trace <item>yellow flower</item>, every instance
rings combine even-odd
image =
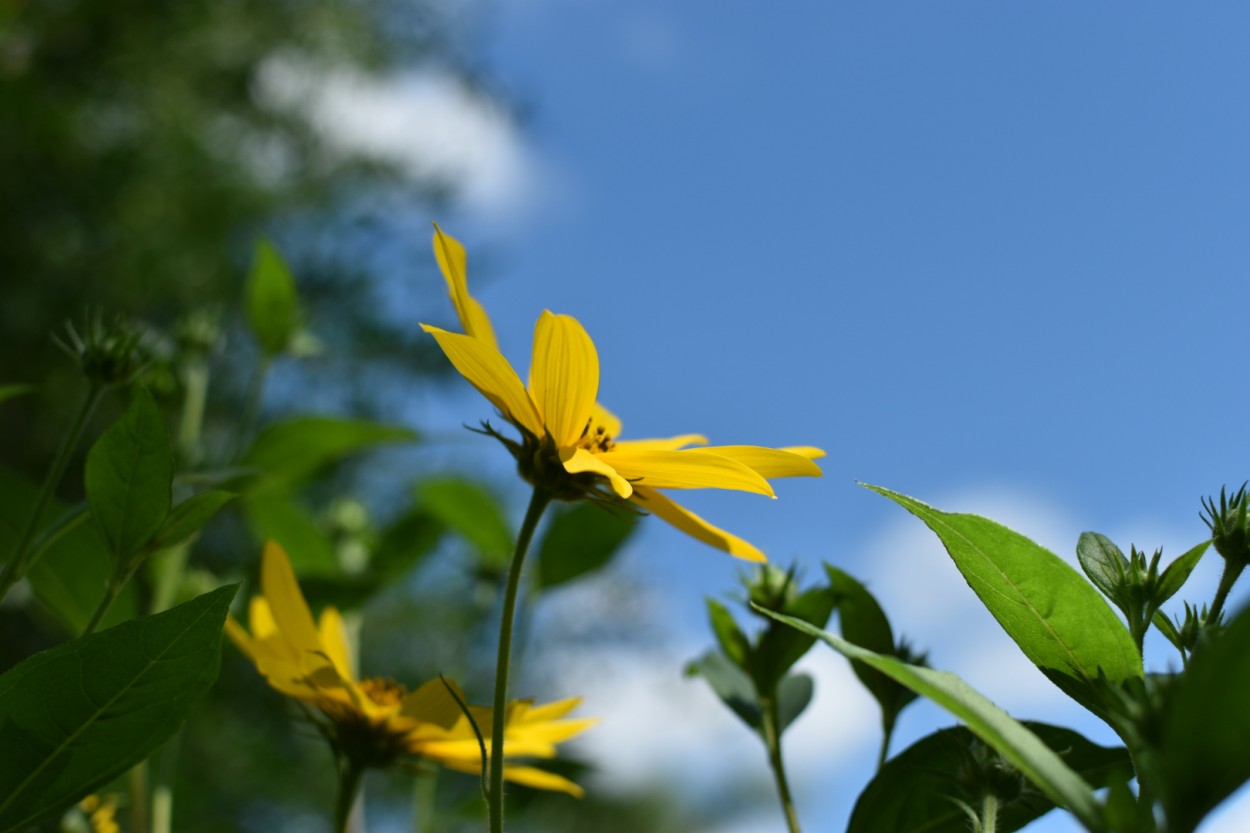
[[[91,794],[80,801],[77,808],[87,815],[92,833],[119,833],[120,828],[116,820],[117,801],[115,795],[108,795],[102,800],[98,794]]]
[[[276,691],[315,707],[325,719],[317,722],[338,753],[362,766],[385,766],[410,755],[460,771],[481,773],[481,748],[469,720],[441,679],[430,680],[411,693],[395,681],[379,677],[357,679],[340,615],[334,607],[327,607],[315,623],[284,550],[272,541],[266,544],[261,566],[261,592],[250,599],[249,632],[231,617],[226,622],[226,633]],[[583,731],[597,721],[561,719],[581,701],[574,698],[536,707],[528,700],[509,703],[504,737],[507,757],[552,758],[557,744]],[[530,786],[582,796],[581,788],[567,779],[531,766],[505,765],[505,778]],[[482,733],[489,736],[492,715],[489,708],[469,707]]]
[[[517,459],[523,478],[562,500],[613,498],[627,500],[701,541],[747,560],[766,561],[762,552],[744,540],[718,528],[674,502],[660,490],[707,488],[740,490],[776,497],[768,479],[795,476],[822,476],[814,460],[825,456],[821,449],[805,446],[776,449],[756,446],[708,446],[704,436],[691,433],[664,439],[620,440],[621,421],[598,403],[599,363],[595,345],[576,318],[544,311],[537,322],[528,384],[523,382],[499,350],[491,324],[482,306],[468,293],[465,252],[460,243],[435,226],[434,251],[465,334],[458,334],[422,323],[423,330],[433,335],[453,366],[523,434],[520,444],[499,436],[486,425],[486,431],[504,442]]]

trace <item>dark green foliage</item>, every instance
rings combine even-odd
[[[609,510],[597,505],[584,503],[575,505],[554,515],[539,545],[534,589],[545,590],[572,581],[605,566],[620,549],[636,527],[636,518],[631,514]]]
[[[29,658],[0,677],[0,745],[6,750],[0,761],[0,832],[21,831],[105,784],[147,756],[174,733],[218,674],[222,626],[237,586],[224,587],[161,614],[128,621],[116,627],[72,641]]]

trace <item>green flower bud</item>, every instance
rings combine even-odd
[[[53,336],[54,340],[79,366],[91,384],[102,388],[128,384],[149,364],[150,357],[142,342],[142,332],[118,316],[109,326],[104,323],[100,314],[85,318],[82,335],[77,330],[71,321],[66,323],[64,337]]]
[[[1210,530],[1213,544],[1219,553],[1231,567],[1240,568],[1250,562],[1250,534],[1247,523],[1247,484],[1243,485],[1231,498],[1227,497],[1225,489],[1221,489],[1218,508],[1213,498],[1202,499],[1205,512],[1199,514]]]

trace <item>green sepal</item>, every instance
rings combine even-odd
[[[0,676],[0,783],[0,833],[16,833],[58,813],[139,762],[172,736],[218,675],[223,624],[237,585],[220,588],[161,614],[144,617],[66,643],[25,660]]]

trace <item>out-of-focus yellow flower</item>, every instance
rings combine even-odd
[[[796,476],[822,476],[814,461],[826,455],[823,450],[805,445],[778,449],[755,446],[708,446],[704,436],[692,433],[663,439],[620,440],[621,421],[598,402],[599,362],[595,345],[577,319],[544,311],[537,322],[528,385],[522,380],[499,350],[489,318],[481,304],[468,293],[464,246],[435,226],[434,251],[465,334],[458,334],[422,323],[423,329],[433,335],[454,367],[522,433],[521,444],[495,434],[517,458],[520,472],[528,481],[561,500],[616,498],[629,501],[700,540],[743,559],[765,561],[764,553],[744,540],[718,528],[672,501],[661,490],[704,488],[740,490],[776,497],[768,479]]]
[[[274,542],[268,542],[262,556],[261,593],[252,596],[249,608],[249,632],[231,617],[226,622],[226,633],[275,690],[316,708],[322,717],[316,723],[339,754],[363,767],[386,766],[406,757],[422,758],[456,770],[475,773],[482,771],[481,750],[472,724],[455,699],[465,700],[457,688],[454,696],[441,679],[430,680],[412,692],[389,678],[357,678],[340,614],[328,606],[315,623],[284,550]],[[509,703],[504,737],[507,758],[554,758],[557,743],[575,736],[596,722],[592,719],[571,720],[561,719],[581,701],[574,698],[536,707],[528,700]],[[521,784],[582,796],[582,789],[569,780],[534,767],[505,764],[505,778]],[[469,708],[490,749],[491,709],[478,707]]]
[[[80,801],[77,808],[87,816],[92,833],[119,833],[120,827],[115,818],[117,807],[116,796],[109,794],[102,800],[98,794],[91,794]]]

